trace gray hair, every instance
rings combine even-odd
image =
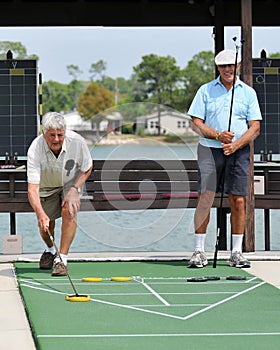
[[[65,130],[66,128],[66,122],[62,114],[55,112],[49,112],[45,114],[42,119],[42,127],[44,134],[47,130],[51,129],[55,129],[54,130],[58,129],[62,129]]]

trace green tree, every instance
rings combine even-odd
[[[114,79],[110,77],[105,76],[102,81],[103,82],[99,81],[96,81],[97,84],[105,87],[109,90],[113,92],[115,91],[115,79]]]
[[[83,72],[80,68],[76,65],[71,64],[66,67],[67,69],[68,74],[72,77],[73,77],[73,80],[78,80]]]
[[[84,120],[91,120],[92,124],[95,123],[96,125],[97,134],[98,134],[100,122],[104,119],[105,111],[109,108],[114,106],[114,93],[102,86],[98,86],[98,84],[94,83],[90,83],[85,90],[81,95],[78,100],[77,105],[77,109],[79,113]]]
[[[90,75],[90,80],[93,81],[98,76],[101,81],[103,80],[105,76],[105,72],[107,67],[107,63],[103,60],[100,60],[95,63],[92,63],[89,71]]]
[[[280,58],[280,52],[275,52],[277,53],[273,53],[269,55],[269,58]]]
[[[118,86],[119,92],[121,96],[121,102],[123,98],[125,99],[129,99],[130,101],[137,102],[146,100],[148,97],[148,95],[146,91],[146,85],[144,82],[140,82],[138,79],[137,74],[132,74],[130,78],[130,79],[127,80],[121,77],[117,78],[118,82]]]
[[[180,68],[176,64],[176,59],[170,56],[162,57],[154,54],[150,54],[142,57],[142,62],[137,66],[132,68],[137,75],[138,81],[145,84],[147,88],[146,90],[149,95],[149,101],[154,102],[160,104],[165,104],[172,105],[172,92],[176,89],[180,76]]]
[[[84,83],[78,80],[72,80],[68,85],[68,90],[69,96],[72,100],[74,108],[78,107],[77,106],[77,101],[79,97],[84,90],[85,88]]]
[[[43,104],[43,112],[44,114],[50,111],[64,112],[75,109],[75,103],[73,100],[71,90],[71,85],[63,84],[53,81],[43,82],[42,88]]]
[[[7,52],[10,50],[13,54],[13,58],[16,59],[28,59],[39,60],[39,58],[38,56],[34,54],[28,55],[25,46],[20,42],[0,41],[0,59],[6,59],[7,55]]]
[[[95,83],[101,84],[109,90],[115,93],[115,100],[117,104],[121,104],[131,102],[137,102],[145,100],[147,97],[145,90],[145,84],[138,81],[136,74],[133,74],[130,79],[126,79],[122,77],[119,77],[115,79],[105,76],[102,83],[98,81]]]
[[[194,56],[188,63],[186,67],[182,71],[182,80],[184,87],[183,91],[181,91],[185,96],[185,107],[187,110],[190,104],[193,99],[196,92],[201,85],[210,81],[215,78],[215,74],[214,53],[211,51],[202,51]]]
[[[176,64],[176,59],[170,56],[162,57],[154,54],[150,54],[142,57],[142,62],[137,66],[132,68],[137,75],[137,78],[139,82],[146,84],[147,88],[146,91],[148,94],[148,101],[153,102],[157,104],[158,118],[158,134],[160,135],[161,131],[161,127],[160,122],[161,114],[160,105],[167,105],[172,106],[173,102],[173,93],[178,87],[177,83],[179,82],[180,74],[180,68]]]
[[[83,72],[77,65],[75,65],[72,64],[67,66],[67,70],[69,75],[73,77],[73,79],[70,84],[71,84],[71,96],[73,99],[76,107],[77,100],[82,90],[82,86],[80,81],[80,77]]]
[[[115,112],[119,112],[123,117],[126,122],[135,122],[138,116],[146,115],[152,113],[156,109],[157,105],[152,103],[144,102],[134,102],[127,98],[128,99],[123,99],[114,109]]]

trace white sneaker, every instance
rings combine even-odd
[[[235,252],[231,254],[228,264],[229,266],[239,268],[249,268],[251,267],[251,263],[243,256],[241,252]]]
[[[208,261],[206,256],[204,252],[199,251],[195,251],[190,259],[188,264],[188,268],[202,268],[208,264]]]

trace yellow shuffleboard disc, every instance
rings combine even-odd
[[[64,298],[68,301],[75,302],[86,302],[90,301],[90,296],[88,295],[68,295]]]
[[[122,282],[127,282],[132,280],[132,278],[130,277],[111,277],[111,281]]]
[[[83,280],[81,281],[86,282],[102,282],[103,280],[103,278],[95,277],[86,277],[81,279]]]

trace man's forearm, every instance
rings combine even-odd
[[[29,202],[30,204],[37,216],[38,217],[43,214],[45,213],[42,207],[38,191],[34,189],[32,189],[32,185],[29,184],[28,187],[28,196]]]

